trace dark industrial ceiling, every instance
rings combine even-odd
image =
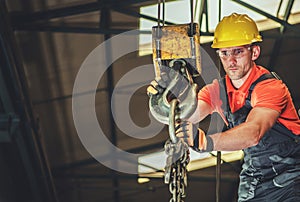
[[[119,172],[101,164],[87,150],[83,144],[76,129],[72,112],[72,98],[79,96],[73,94],[74,84],[84,62],[91,52],[103,42],[127,31],[138,29],[140,17],[154,22],[158,19],[140,13],[140,7],[148,5],[155,5],[158,1],[144,0],[19,0],[0,0],[0,148],[0,201],[15,202],[23,201],[46,202],[80,202],[109,201],[113,202],[168,201],[171,196],[161,177],[152,177],[148,183],[138,184],[139,175]],[[146,65],[153,69],[151,55],[140,56],[136,49],[116,59],[103,74],[96,88],[95,95],[95,111],[103,132],[112,144],[125,151],[132,153],[145,154],[162,150],[167,137],[166,127],[155,137],[145,139],[135,139],[118,127],[111,111],[111,98],[114,89],[126,74],[138,67]],[[262,65],[279,74],[291,91],[296,107],[300,109],[300,92],[298,88],[300,72],[299,68],[300,48],[300,24],[289,24],[289,15],[300,16],[291,11],[295,1],[277,1],[279,9],[281,3],[286,5],[283,16],[275,16],[243,1],[232,0],[238,4],[282,25],[278,28],[262,32],[264,40],[261,44],[262,54],[257,63]],[[189,177],[186,201],[216,201],[216,171],[215,166],[190,172]],[[139,86],[132,96],[128,107],[124,104],[123,110],[128,111],[133,122],[140,127],[146,127],[150,122],[146,87],[154,75],[148,74],[135,79]],[[236,201],[240,161],[228,163],[224,162],[221,167],[221,184],[220,201]],[[209,44],[203,43],[202,47],[210,56],[213,62],[218,66],[218,60]],[[207,1],[201,1],[201,12],[208,17]],[[128,94],[129,86],[123,86],[118,93],[122,95]],[[208,29],[202,29],[201,36],[212,36]],[[116,49],[130,42],[120,41]],[[90,94],[89,89],[85,88],[82,94]],[[89,137],[94,131],[90,130],[85,136]],[[83,110],[92,106],[82,105]],[[137,42],[132,40],[133,45],[138,46]],[[113,52],[118,50],[107,49]]]

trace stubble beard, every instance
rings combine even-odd
[[[241,71],[240,67],[238,67],[234,66],[238,69],[236,70],[230,70],[228,69],[226,73],[227,73],[227,74],[231,80],[238,80],[242,78],[246,75],[246,72]]]

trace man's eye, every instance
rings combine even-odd
[[[235,55],[239,55],[239,54],[243,53],[243,49],[235,49],[234,52]]]
[[[228,56],[229,54],[229,52],[227,51],[221,51],[221,55]]]

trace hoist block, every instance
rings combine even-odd
[[[161,65],[169,66],[169,62],[175,59],[183,59],[193,68],[192,72],[191,72],[193,76],[201,74],[200,49],[200,36],[197,22],[192,24],[175,25],[165,26],[160,26],[162,27],[154,26],[152,29],[152,38],[153,56],[153,60],[155,68],[155,73],[159,78],[161,71]]]

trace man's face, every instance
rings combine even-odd
[[[220,58],[223,65],[224,70],[231,80],[238,80],[243,78],[251,69],[253,65],[252,48],[249,44],[245,46],[239,46],[227,48],[221,48],[216,52],[218,53]]]

